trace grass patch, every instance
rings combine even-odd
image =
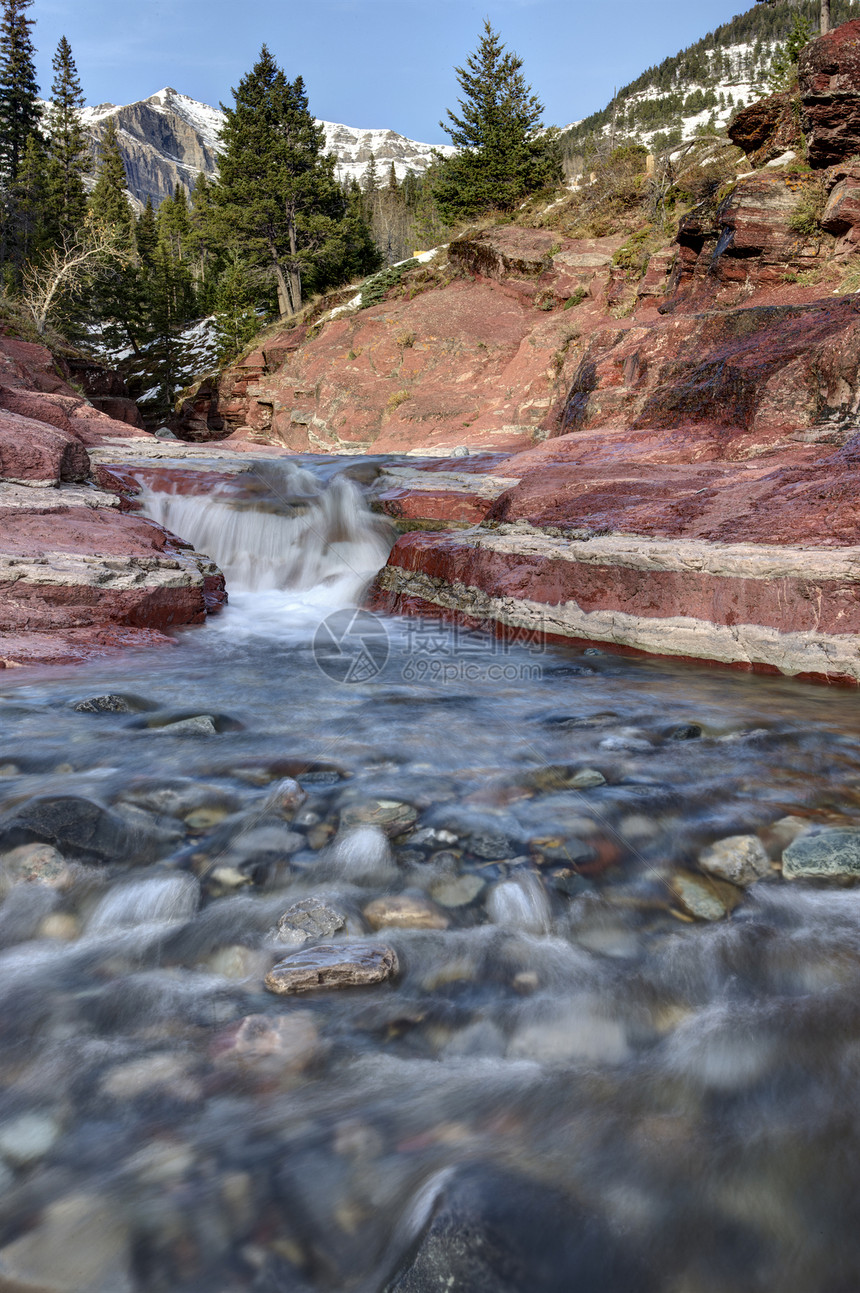
[[[387,411],[394,411],[412,397],[410,391],[406,389],[402,389],[393,393],[389,398],[386,405]]]

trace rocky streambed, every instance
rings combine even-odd
[[[158,1293],[188,1290],[556,1290],[828,1293],[857,1284],[860,1256],[853,1216],[858,1174],[853,1096],[860,1065],[860,721],[850,693],[797,682],[486,635],[437,620],[371,616],[354,608],[392,541],[337,462],[306,460],[241,490],[230,473],[193,495],[152,476],[137,501],[226,571],[230,604],[173,645],[53,672],[6,671],[0,696],[0,1280],[11,1289]]]

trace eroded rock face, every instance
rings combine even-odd
[[[238,432],[256,443],[278,445],[293,451],[387,450],[519,447],[540,435],[560,400],[576,353],[570,339],[579,331],[584,315],[603,317],[608,298],[625,276],[612,262],[622,237],[571,240],[549,232],[506,227],[459,240],[451,250],[448,275],[458,275],[441,288],[420,283],[374,307],[334,317],[316,336],[303,329],[288,330],[225,371],[218,380],[217,409],[229,432]],[[222,436],[222,429],[214,425],[209,389],[199,389],[179,415],[175,434],[197,438],[208,426],[210,439]],[[656,271],[646,291],[659,299],[673,255]],[[562,309],[571,300],[578,304],[575,314]]]
[[[852,420],[860,399],[860,320],[849,297],[807,306],[766,306],[677,317],[667,325],[608,329],[595,333],[575,375],[562,420],[564,430],[588,426],[677,427],[699,424],[704,437],[690,453],[696,457],[746,457],[754,447],[754,439],[733,449],[709,442],[705,426],[724,426],[732,440],[743,430],[766,435],[777,431],[798,432],[834,414]]]
[[[807,139],[808,157],[812,167],[825,167],[844,160],[860,152],[860,20],[855,19],[840,25],[827,34],[809,43],[801,53],[799,61],[799,83],[802,102],[802,127]]]
[[[761,166],[790,150],[794,150],[801,145],[800,124],[795,110],[796,100],[792,91],[783,91],[755,101],[737,113],[727,130],[727,134],[734,144],[741,148],[755,166]]]
[[[221,439],[231,434],[234,428],[227,423],[218,408],[218,387],[216,378],[206,377],[193,386],[182,401],[177,413],[167,420],[169,428],[179,439],[192,442],[203,442]]]
[[[226,600],[223,577],[214,565],[154,523],[122,511],[117,493],[94,489],[87,483],[92,465],[88,450],[139,435],[130,413],[128,422],[117,422],[67,385],[51,352],[44,347],[3,336],[0,343],[0,666],[72,662],[125,647],[168,642],[164,630],[198,622]],[[104,399],[122,399],[108,370],[92,364],[91,382],[105,391]],[[121,490],[123,482],[103,472],[110,490]]]
[[[678,234],[679,256],[673,280],[675,295],[671,300],[673,308],[688,297],[690,308],[708,309],[722,302],[727,289],[779,289],[788,275],[824,265],[827,251],[820,238],[799,234],[791,224],[809,189],[818,182],[813,178],[776,169],[741,178],[715,212],[695,211],[681,221]],[[737,297],[724,301],[731,306],[739,304]]]

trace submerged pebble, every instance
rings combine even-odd
[[[310,940],[330,937],[345,925],[345,916],[317,899],[309,898],[293,904],[280,918],[272,936],[279,941],[296,946],[300,946]]]
[[[387,926],[420,929],[446,929],[451,921],[432,903],[420,896],[402,894],[378,898],[365,906],[363,910],[364,917],[374,931]]]
[[[447,908],[456,908],[468,905],[476,899],[486,886],[486,882],[479,876],[472,874],[465,874],[457,877],[450,877],[444,876],[432,883],[429,891],[432,898],[438,903]]]
[[[690,872],[679,871],[670,878],[670,887],[684,910],[696,919],[707,921],[722,920],[733,908],[741,896],[736,889],[732,894],[731,887]]]

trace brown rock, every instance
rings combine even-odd
[[[70,432],[5,410],[0,410],[0,480],[37,485],[54,485],[62,481],[80,481],[86,479],[89,472],[89,456],[80,441]]]
[[[738,112],[726,131],[733,143],[744,151],[754,165],[760,166],[790,150],[798,148],[802,140],[797,110],[797,100],[794,92],[787,90],[759,99]]]
[[[501,279],[511,275],[538,276],[548,267],[553,249],[560,250],[558,237],[551,232],[542,230],[528,230],[512,226],[501,226],[453,241],[449,247],[449,261],[460,269],[489,278]]]
[[[37,843],[21,845],[0,857],[0,884],[4,879],[10,883],[27,882],[36,882],[58,889],[66,889],[71,883],[74,875],[62,854],[51,845]]]
[[[860,152],[860,20],[855,19],[840,25],[827,34],[809,43],[801,52],[799,62],[799,83],[802,102],[802,127],[807,139],[808,158],[812,167],[824,167],[843,160]]]
[[[257,1062],[280,1071],[302,1071],[319,1052],[319,1036],[311,1013],[303,1011],[293,1011],[283,1016],[251,1015],[244,1017],[219,1058],[243,1062]]]
[[[423,898],[401,894],[381,897],[364,906],[363,915],[373,930],[378,930],[386,926],[402,928],[433,929],[446,929],[449,925],[449,920],[433,903]]]
[[[379,827],[387,836],[396,837],[411,828],[418,819],[418,811],[412,805],[398,801],[378,799],[344,806],[340,814],[341,827],[372,825]]]
[[[845,176],[831,190],[827,204],[821,219],[821,225],[824,230],[839,237],[843,237],[860,226],[860,167],[856,173]]]
[[[192,386],[182,400],[176,413],[167,419],[167,426],[179,439],[192,442],[204,442],[220,440],[232,434],[234,427],[226,422],[218,408],[218,378],[207,376]]]
[[[397,974],[399,968],[397,955],[391,948],[367,942],[356,941],[342,944],[318,944],[312,948],[292,953],[276,964],[265,978],[265,987],[273,993],[284,995],[333,988],[363,986],[379,983]]]

